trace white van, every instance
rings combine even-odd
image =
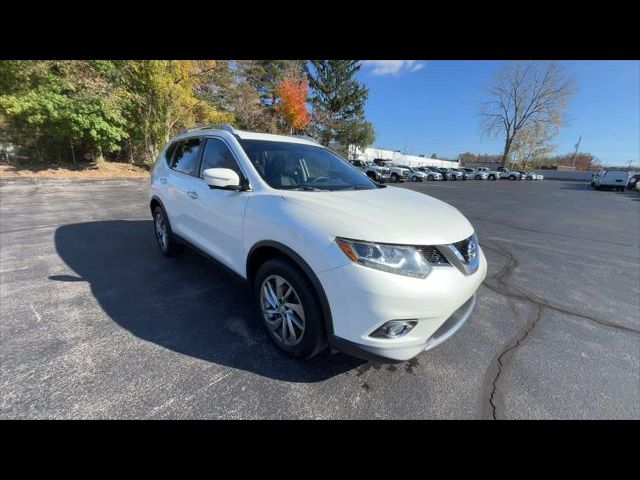
[[[610,189],[614,189],[622,191],[626,188],[627,183],[629,179],[629,175],[627,171],[623,170],[609,170],[603,169],[595,173],[591,182],[591,186],[597,190],[606,188]]]

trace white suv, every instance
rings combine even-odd
[[[306,138],[237,131],[227,126],[208,126],[183,132],[167,143],[152,168],[149,199],[158,243],[162,254],[172,256],[186,243],[215,259],[249,283],[267,331],[274,344],[295,358],[307,358],[329,347],[363,358],[402,362],[444,341],[462,326],[475,306],[475,293],[486,274],[487,264],[471,224],[458,210],[434,198],[413,191],[377,184],[340,156]],[[422,211],[428,220],[420,223],[408,211]]]

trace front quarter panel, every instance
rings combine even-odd
[[[343,266],[351,262],[335,243],[335,238],[338,231],[343,235],[347,232],[357,238],[363,236],[352,228],[311,211],[305,210],[300,206],[286,200],[279,194],[256,194],[250,198],[245,212],[244,225],[243,247],[245,258],[253,246],[263,241],[277,242],[291,249],[296,253],[317,273]],[[316,193],[307,193],[312,195]]]

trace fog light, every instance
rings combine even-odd
[[[405,335],[414,328],[418,321],[400,320],[393,320],[387,322],[383,325],[374,331],[370,336],[374,337],[391,338],[397,338]]]

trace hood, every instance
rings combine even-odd
[[[282,195],[284,200],[292,203],[304,210],[315,215],[321,215],[333,221],[335,231],[329,233],[332,235],[376,242],[418,245],[433,245],[454,243],[469,237],[474,231],[470,223],[457,209],[435,198],[413,191],[395,187],[387,187],[378,189],[323,192],[307,192],[289,191]]]

